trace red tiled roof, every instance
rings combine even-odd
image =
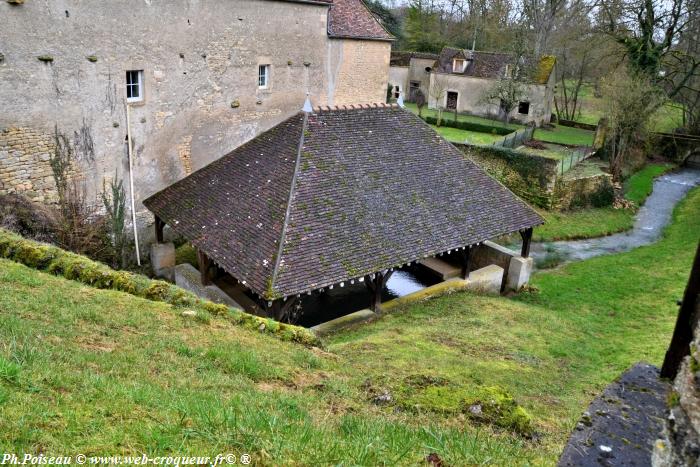
[[[482,170],[411,112],[394,106],[366,107],[346,110],[326,110],[311,114],[299,113],[209,165],[145,200],[145,206],[230,274],[266,300],[294,295],[354,279],[543,223],[541,216]]]
[[[362,0],[332,0],[328,20],[328,33],[330,37],[339,38],[345,38],[394,41],[394,37],[384,28],[366,6]]]

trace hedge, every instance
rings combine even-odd
[[[456,121],[443,118],[440,125],[443,126],[465,130],[479,132],[503,135],[509,134],[515,131],[514,129],[503,127],[493,126],[474,122],[464,121]],[[437,118],[435,117],[426,116],[424,119],[428,124],[437,125]]]
[[[100,289],[116,290],[153,301],[166,303],[178,308],[192,309],[205,316],[209,314],[226,319],[234,324],[263,333],[272,335],[282,340],[296,342],[309,346],[319,345],[320,341],[314,333],[307,329],[252,315],[228,306],[201,299],[194,294],[165,281],[149,279],[145,276],[125,271],[117,271],[103,264],[54,246],[27,239],[0,228],[0,258],[12,260],[34,269],[40,270]]]

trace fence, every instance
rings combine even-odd
[[[526,128],[507,135],[502,139],[493,143],[493,145],[499,147],[503,147],[513,149],[521,145],[526,141],[532,140],[535,128],[532,125]]]
[[[562,159],[559,164],[558,171],[562,175],[573,167],[581,161],[589,157],[593,152],[590,148],[586,147],[582,147],[571,150],[570,154]]]

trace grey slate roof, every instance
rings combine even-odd
[[[299,113],[209,165],[143,201],[148,208],[230,274],[267,299],[289,296],[328,286],[543,223],[542,218],[526,204],[475,165],[410,111],[393,106],[325,110],[312,114]]]

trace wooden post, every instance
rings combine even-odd
[[[665,356],[660,375],[665,378],[673,379],[676,377],[682,361],[685,356],[689,355],[689,346],[693,338],[693,332],[697,325],[699,317],[698,312],[700,297],[700,242],[697,249],[688,284],[686,288],[680,308],[671,342]]]
[[[370,292],[370,303],[369,308],[374,312],[381,315],[381,298],[382,292],[393,271],[388,271],[384,273],[376,273],[373,279],[368,276],[365,277],[365,283]]]
[[[462,261],[461,278],[466,280],[469,276],[469,272],[471,256],[471,246],[466,246],[464,250],[462,250]]]
[[[267,315],[280,322],[286,318],[288,319],[289,314],[292,308],[297,302],[297,298],[296,296],[290,297],[285,300],[280,299],[273,301],[271,305],[266,305],[265,308]]]
[[[197,249],[197,255],[198,265],[201,277],[201,281],[204,286],[209,285],[211,282],[209,278],[209,270],[211,263],[211,261],[201,250]]]
[[[530,250],[530,246],[533,232],[533,228],[529,228],[519,232],[522,238],[522,242],[521,257],[525,258],[529,257]]]
[[[155,216],[155,229],[156,239],[157,243],[163,243],[163,239],[164,237],[163,232],[165,224],[158,216]]]

